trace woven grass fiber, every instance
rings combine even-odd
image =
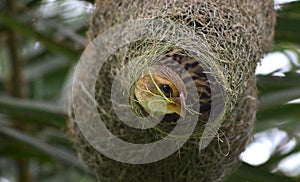
[[[74,113],[70,114],[69,135],[79,155],[99,181],[210,181],[222,181],[238,167],[240,154],[251,139],[256,110],[255,69],[263,55],[271,46],[274,33],[275,16],[273,0],[200,0],[196,1],[190,0],[154,0],[150,1],[140,0],[96,0],[88,34],[91,41],[113,26],[132,20],[151,19],[169,20],[175,24],[181,25],[196,33],[195,37],[199,37],[199,44],[195,44],[192,38],[186,37],[183,41],[182,36],[190,35],[186,32],[163,27],[152,34],[171,33],[167,31],[176,31],[178,39],[174,38],[172,42],[182,42],[177,45],[157,40],[146,39],[133,42],[116,50],[114,54],[110,56],[99,72],[98,78],[95,89],[99,115],[112,133],[127,141],[134,143],[148,143],[160,139],[165,135],[157,130],[151,129],[139,132],[121,123],[114,112],[111,99],[111,87],[114,77],[128,62],[141,56],[147,57],[162,56],[169,50],[176,49],[188,50],[184,54],[200,59],[201,64],[212,78],[225,92],[225,105],[220,118],[221,125],[212,141],[204,148],[199,151],[199,142],[205,123],[198,123],[193,134],[181,149],[166,158],[156,162],[145,164],[128,164],[115,161],[106,157],[95,150],[81,133],[75,120]],[[151,59],[144,63],[140,60],[139,64],[134,64],[130,68],[132,75],[138,75],[142,71],[138,69],[156,62]],[[172,126],[158,126],[167,133],[172,130]],[[131,107],[138,113],[140,108],[131,103]],[[86,114],[83,108],[82,115]],[[81,96],[75,95],[73,99]]]

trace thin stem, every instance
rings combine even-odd
[[[15,31],[15,30],[9,27],[7,28],[8,38],[8,46],[10,53],[11,66],[10,73],[8,80],[8,91],[12,96],[16,97],[21,98],[25,96],[24,90],[22,70],[23,62],[21,59],[20,53],[18,36]],[[27,160],[18,159],[14,160],[18,170],[18,180],[21,182],[28,182],[32,181],[31,178],[29,168],[29,163]],[[6,3],[9,15],[12,17],[16,17],[16,9],[15,2],[12,0],[6,0]],[[24,125],[16,122],[14,124],[16,128],[24,128]]]

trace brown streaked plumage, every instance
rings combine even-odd
[[[160,115],[169,114],[175,113],[185,118],[185,107],[184,109],[185,104],[186,90],[183,83],[178,76],[171,70],[166,67],[162,66],[153,66],[149,71],[149,73],[144,74],[141,78],[137,80],[135,90],[135,96],[140,104],[147,113],[153,116],[160,113]]]
[[[179,50],[174,50],[167,53],[165,57],[160,60],[156,65],[150,68],[150,75],[146,73],[137,80],[134,92],[138,102],[146,112],[148,114],[154,116],[160,113],[159,115],[166,115],[175,114],[185,118],[186,109],[185,100],[189,97],[195,97],[187,94],[186,88],[195,85],[198,93],[200,106],[199,113],[200,113],[199,117],[201,121],[206,122],[210,113],[211,101],[211,92],[209,83],[205,73],[199,63],[194,59],[185,55]],[[183,67],[187,72],[182,71]]]

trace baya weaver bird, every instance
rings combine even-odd
[[[186,103],[187,97],[195,97],[187,94],[187,88],[192,85],[196,86],[200,106],[199,111],[195,112],[199,114],[199,119],[204,122],[208,120],[211,106],[211,91],[207,77],[198,61],[191,57],[184,55],[182,51],[178,49],[167,52],[165,56],[157,62],[157,64],[148,69],[149,73],[143,75],[136,81],[134,90],[135,98],[146,114],[154,117],[163,116],[163,121],[177,121],[180,117],[184,118],[188,110]],[[181,70],[185,69],[185,71]]]

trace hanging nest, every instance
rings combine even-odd
[[[108,39],[88,47],[81,59],[81,65],[91,72],[82,71],[78,73],[76,79],[81,79],[88,82],[83,91],[73,90],[73,103],[70,110],[69,134],[78,153],[88,167],[95,175],[99,181],[221,181],[233,171],[239,165],[239,156],[251,138],[256,109],[255,69],[261,58],[264,51],[268,50],[271,46],[274,33],[275,15],[273,8],[273,1],[267,0],[259,0],[245,1],[241,0],[189,1],[178,0],[174,1],[161,0],[147,1],[138,0],[134,1],[102,0],[97,0],[90,24],[89,37],[91,41],[100,35]],[[160,160],[143,164],[137,160],[131,164],[115,161],[101,154],[95,145],[101,138],[101,133],[98,137],[84,134],[82,130],[87,128],[97,132],[95,123],[89,124],[89,117],[93,114],[86,105],[76,101],[88,96],[92,104],[97,105],[96,112],[109,131],[122,140],[132,143],[145,144],[161,140],[174,130],[174,124],[161,123],[152,128],[138,130],[123,123],[114,106],[116,101],[113,97],[112,91],[116,89],[115,85],[116,75],[119,79],[120,90],[128,93],[128,100],[124,101],[126,110],[119,109],[120,113],[126,113],[130,110],[136,115],[142,115],[143,111],[135,101],[132,92],[135,82],[148,68],[158,63],[160,59],[175,50],[179,50],[182,55],[198,60],[210,81],[213,98],[212,109],[217,111],[209,113],[212,119],[206,122],[197,122],[192,133],[184,144],[174,153]],[[110,28],[121,24],[121,29],[126,32],[138,32],[139,39],[135,39],[113,50],[111,54],[105,56],[103,52],[109,52],[106,48],[114,45],[114,41],[124,38],[127,34],[116,36]],[[101,69],[97,69],[99,65],[95,65],[95,60],[103,63]],[[212,137],[207,142],[203,141],[203,136]],[[143,26],[146,32],[139,32]],[[156,27],[151,29],[154,20]],[[123,114],[123,118],[130,117],[126,114]],[[209,132],[205,134],[207,127]]]

